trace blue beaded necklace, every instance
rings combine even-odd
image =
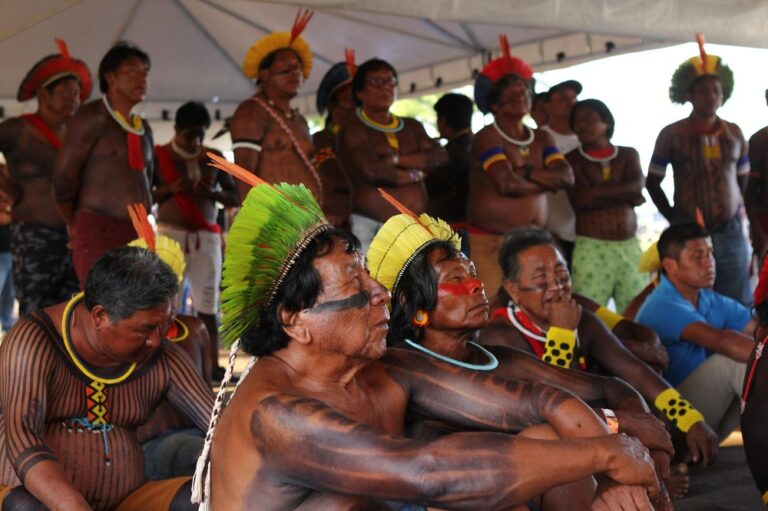
[[[425,347],[406,338],[404,341],[412,347],[428,355],[447,363],[460,367],[472,370],[483,371],[491,371],[498,367],[498,359],[489,351],[482,346],[469,340],[469,343],[482,352],[489,360],[488,364],[481,365],[468,363],[448,357],[433,351]]]

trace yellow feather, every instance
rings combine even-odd
[[[166,236],[158,235],[155,241],[155,252],[177,275],[179,282],[183,280],[184,273],[186,264],[182,248],[178,242]],[[145,248],[149,248],[144,238],[139,238],[129,243],[128,246]]]
[[[380,228],[370,245],[367,254],[367,264],[372,276],[388,289],[392,291],[400,276],[407,265],[417,253],[434,241],[450,241],[456,248],[460,248],[461,240],[446,222],[431,217],[425,214],[420,215],[417,219],[405,214],[400,214],[392,217]]]

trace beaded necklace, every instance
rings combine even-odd
[[[577,149],[583,157],[589,161],[601,164],[602,177],[604,182],[610,180],[611,174],[611,167],[610,163],[618,154],[619,150],[617,146],[612,146],[612,152],[608,156],[602,157],[590,155],[589,152],[585,152],[580,144]]]
[[[114,378],[102,378],[92,373],[83,363],[77,355],[72,345],[70,338],[70,327],[74,314],[74,308],[84,298],[84,292],[80,292],[71,299],[67,304],[62,315],[61,331],[64,346],[71,360],[80,372],[88,378],[103,385],[112,385],[120,383],[126,380],[133,372],[137,368],[137,363],[133,362],[123,374]]]
[[[141,136],[145,133],[145,129],[143,125],[143,121],[141,117],[136,115],[131,115],[131,124],[128,123],[120,112],[113,110],[105,94],[102,98],[106,109],[110,115],[121,127],[126,132]]]
[[[174,137],[171,141],[171,147],[174,153],[182,159],[185,160],[195,160],[199,159],[203,150],[202,146],[196,153],[191,153],[186,151],[177,145]]]
[[[294,118],[299,112],[297,108],[292,108],[287,111],[278,105],[271,99],[264,94],[264,95],[269,106],[279,111],[289,120]]]
[[[396,133],[401,132],[405,124],[403,120],[393,114],[390,114],[392,119],[389,124],[381,124],[369,118],[362,108],[358,107],[355,111],[356,115],[364,125],[385,134],[388,144],[397,152],[399,152],[399,142],[396,136]]]
[[[181,342],[189,337],[189,329],[186,324],[181,321],[177,318],[174,318],[174,322],[171,326],[166,333],[166,337],[169,341],[174,342]]]
[[[107,466],[111,466],[111,457],[107,433],[113,428],[109,421],[108,412],[106,404],[107,398],[106,390],[107,386],[123,382],[133,373],[137,366],[136,362],[132,363],[121,376],[113,378],[102,378],[92,373],[84,364],[77,355],[71,341],[70,326],[74,319],[74,308],[83,299],[84,293],[80,292],[68,302],[62,314],[61,332],[63,344],[68,354],[70,359],[77,369],[91,381],[85,388],[86,395],[87,417],[75,418],[63,422],[70,433],[74,428],[78,431],[86,430],[95,433],[102,434],[104,449],[104,461]]]
[[[483,365],[466,363],[462,361],[451,358],[431,350],[406,338],[404,341],[412,347],[432,357],[453,365],[471,370],[484,371],[491,371],[498,367],[498,359],[489,351],[482,346],[474,342],[470,341],[468,343],[476,348],[484,354],[489,360],[489,362]]]
[[[528,157],[530,153],[529,145],[535,140],[535,134],[534,130],[527,126],[522,126],[528,131],[529,135],[525,140],[519,140],[512,137],[505,133],[497,123],[497,122],[494,118],[493,126],[501,137],[505,140],[517,146],[520,153],[523,157]]]

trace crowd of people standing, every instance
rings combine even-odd
[[[312,50],[301,34],[312,13],[299,13],[291,31],[273,33],[254,43],[244,58],[243,73],[255,82],[255,94],[241,103],[228,123],[234,163],[203,144],[212,119],[204,105],[192,100],[177,109],[172,140],[155,145],[150,124],[132,111],[146,96],[152,60],[141,48],[121,41],[107,51],[96,74],[102,98],[88,101],[94,81],[87,66],[59,40],[59,52],[37,61],[19,86],[19,101],[37,98],[37,111],[0,123],[0,149],[7,162],[0,184],[10,222],[0,248],[0,289],[12,264],[20,318],[0,347],[0,497],[3,509],[158,509],[356,509],[669,509],[688,491],[688,464],[714,464],[719,441],[742,423],[750,467],[767,503],[768,479],[761,428],[768,413],[761,390],[768,270],[762,271],[757,291],[749,289],[750,243],[761,263],[768,246],[763,197],[768,150],[763,129],[747,141],[738,126],[716,115],[733,90],[733,74],[721,59],[702,50],[673,73],[670,99],[693,107],[690,116],[661,130],[646,176],[635,148],[613,145],[614,116],[600,99],[579,99],[583,84],[570,79],[534,96],[533,71],[500,37],[500,54],[476,74],[473,99],[448,92],[434,106],[442,143],[429,137],[419,120],[393,115],[399,76],[392,63],[373,57],[358,65],[351,50],[323,76],[317,95],[317,111],[326,114],[325,128],[313,134],[292,102],[312,68]],[[634,208],[644,202],[644,188],[670,225],[645,255],[639,246]],[[238,382],[232,372],[238,349],[251,357]],[[471,119],[475,105],[491,122],[472,134]],[[195,315],[178,314],[185,280]],[[675,185],[672,203],[660,186],[670,165]],[[219,367],[219,345],[232,348],[227,367]],[[228,384],[237,381],[234,394],[224,398]],[[742,234],[748,217],[752,241]]]

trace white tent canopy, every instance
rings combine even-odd
[[[354,48],[359,62],[375,56],[389,60],[400,72],[401,94],[423,94],[431,90],[468,83],[498,45],[498,34],[507,34],[514,53],[526,60],[538,71],[602,57],[608,52],[624,52],[693,40],[694,31],[703,31],[711,42],[761,47],[767,36],[768,3],[761,0],[638,0],[308,0],[300,2],[269,2],[246,0],[5,0],[0,3],[0,104],[8,116],[33,109],[35,105],[20,105],[14,100],[20,81],[36,60],[55,52],[54,37],[65,38],[73,55],[86,61],[95,74],[101,57],[113,42],[124,39],[134,42],[150,54],[152,61],[149,90],[143,112],[152,120],[171,114],[180,103],[192,99],[204,101],[222,116],[230,115],[238,103],[253,92],[253,86],[239,70],[243,55],[254,41],[272,31],[289,30],[299,4],[316,10],[315,15],[304,34],[315,54],[314,69],[296,104],[306,113],[314,110],[314,90],[330,64],[343,60],[344,48]]]

